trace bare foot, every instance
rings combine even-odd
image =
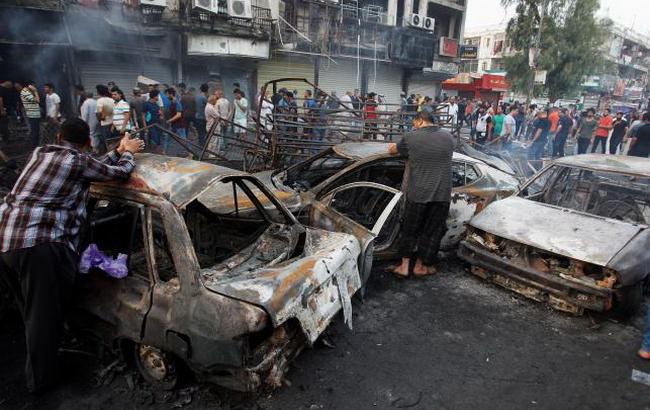
[[[430,266],[424,265],[420,259],[418,259],[415,264],[413,272],[414,272],[415,276],[421,277],[422,276],[432,275],[438,272],[434,266]]]
[[[409,258],[405,258],[401,260],[403,262],[399,265],[394,266],[391,270],[391,272],[395,274],[403,277],[407,277],[409,274]]]

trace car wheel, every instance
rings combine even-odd
[[[614,304],[614,308],[612,312],[616,315],[624,318],[628,318],[635,314],[639,309],[643,301],[644,282],[641,281],[636,284],[620,288],[616,290]]]
[[[139,372],[147,382],[163,390],[170,390],[176,387],[179,378],[178,373],[178,369],[174,357],[153,346],[141,344],[135,344],[134,349],[134,359]]]

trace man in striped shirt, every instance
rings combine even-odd
[[[113,114],[113,120],[114,136],[120,135],[130,130],[130,122],[131,118],[130,109],[130,104],[126,100],[123,92],[119,88],[115,87],[111,91],[111,95],[114,101]]]
[[[27,347],[26,372],[28,388],[34,392],[42,391],[56,383],[58,367],[57,354],[63,328],[64,303],[69,301],[78,263],[77,239],[86,215],[86,205],[91,182],[118,179],[127,179],[135,166],[133,153],[141,151],[144,145],[141,140],[124,138],[117,149],[98,160],[86,152],[90,149],[89,127],[82,119],[75,118],[67,121],[62,125],[56,144],[36,148],[13,188],[0,207],[0,280],[4,280],[15,295],[25,323],[25,334]]]
[[[16,90],[20,93],[21,104],[22,103],[28,123],[30,132],[30,139],[31,147],[34,148],[38,146],[40,142],[40,125],[41,121],[40,98],[37,90],[32,81],[19,81],[15,83]]]

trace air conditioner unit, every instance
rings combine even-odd
[[[435,19],[430,17],[423,17],[423,23],[422,27],[426,30],[433,32],[434,30],[435,23]]]
[[[211,12],[216,13],[218,13],[218,0],[192,0],[192,8]]]
[[[251,0],[228,0],[227,3],[228,15],[233,18],[252,19],[252,9]]]
[[[408,16],[407,23],[409,26],[422,28],[423,26],[423,20],[424,20],[423,16],[422,16],[418,14],[412,14]]]
[[[140,0],[140,5],[143,6],[151,6],[162,7],[166,7],[167,0]]]

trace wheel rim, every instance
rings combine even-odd
[[[157,381],[164,381],[168,376],[172,375],[173,371],[164,353],[158,349],[154,347],[146,345],[140,345],[138,352],[138,358],[144,371],[153,379]]]

